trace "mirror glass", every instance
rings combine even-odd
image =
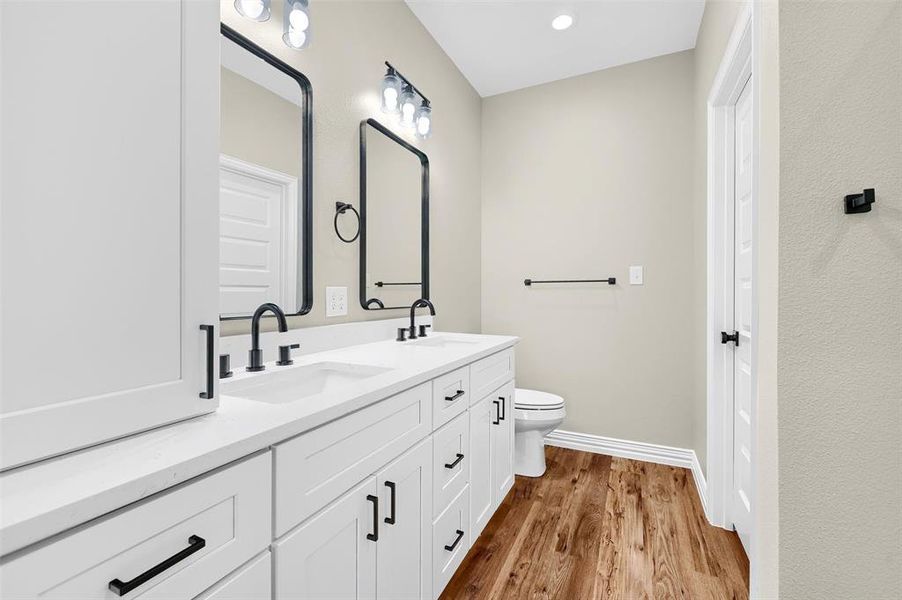
[[[373,310],[409,307],[416,298],[429,298],[428,229],[428,160],[425,154],[398,137],[371,118],[361,124],[361,303],[364,308]]]
[[[221,52],[220,228],[219,261],[220,313],[222,319],[248,318],[261,303],[275,302],[288,314],[308,313],[312,300],[309,263],[310,248],[309,205],[309,154],[309,84],[304,77],[237,34],[223,27]]]

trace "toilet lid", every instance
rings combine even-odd
[[[564,400],[559,396],[549,393],[535,390],[523,389],[517,388],[515,395],[515,408],[539,410],[559,408],[564,405]]]

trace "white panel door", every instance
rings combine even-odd
[[[217,325],[217,174],[219,113],[219,6],[214,0],[159,2],[0,2],[0,37],[2,108],[0,213],[0,468],[7,468],[216,409],[216,379],[207,391],[205,324]]]
[[[513,413],[514,383],[510,382],[489,396],[492,403],[492,482],[492,501],[493,511],[499,506],[514,483],[513,457],[514,445],[514,417]]]
[[[386,467],[376,477],[381,496],[380,505],[381,518],[377,550],[377,597],[384,600],[397,600],[427,598],[432,590],[431,548],[432,534],[432,489],[431,478],[432,438],[429,437]]]
[[[379,516],[375,510],[378,490],[375,477],[370,477],[311,518],[294,531],[273,545],[274,551],[276,582],[276,600],[324,600],[329,599],[358,600],[375,598],[376,588],[377,541],[369,538],[381,532],[382,525],[378,522]]]
[[[493,431],[497,426],[493,424],[495,420],[495,405],[492,400],[499,400],[493,395],[489,395],[471,407],[469,413],[470,424],[469,455],[469,464],[471,537],[475,540],[487,524],[493,513],[492,450]]]
[[[738,334],[738,341],[734,346],[733,371],[733,472],[731,513],[735,528],[748,553],[750,534],[752,493],[750,489],[753,460],[751,449],[751,423],[753,418],[751,352],[752,347],[751,326],[753,305],[752,286],[753,263],[752,254],[752,144],[753,140],[752,119],[752,84],[750,78],[739,96],[735,108],[734,172],[735,176],[733,262],[734,266],[733,299],[734,303],[733,328]]]
[[[219,267],[220,313],[223,317],[251,314],[260,304],[274,301],[290,313],[297,307],[297,181],[294,177],[223,155],[220,160],[220,262]]]

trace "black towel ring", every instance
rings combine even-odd
[[[352,243],[357,240],[360,234],[360,214],[350,203],[336,202],[336,210],[333,221],[333,227],[338,238],[345,243]],[[356,217],[358,226],[356,234],[350,239],[343,237],[339,231],[338,226],[338,217],[346,212],[348,210],[352,211]]]

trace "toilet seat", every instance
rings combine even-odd
[[[515,409],[523,411],[534,411],[557,410],[563,408],[564,404],[563,398],[554,394],[535,390],[523,389],[518,388],[516,392],[514,405]]]

